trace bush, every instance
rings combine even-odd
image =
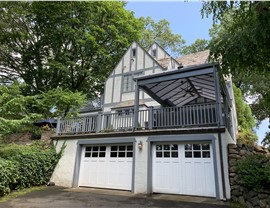
[[[270,158],[264,155],[250,155],[238,162],[237,167],[237,173],[239,174],[240,182],[242,185],[250,190],[267,189],[269,189],[270,185]]]
[[[16,184],[16,183],[19,178],[18,166],[17,166],[16,162],[11,161],[2,159],[0,157],[0,196],[6,195],[7,194],[14,188],[13,185]]]
[[[63,145],[60,152],[56,153],[55,147],[46,148],[41,144],[36,143],[30,146],[25,146],[13,144],[8,145],[0,150],[0,197],[10,192],[10,190],[16,190],[33,186],[41,185],[46,184],[49,180],[54,169],[59,160],[62,155],[65,146]]]

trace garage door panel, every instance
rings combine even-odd
[[[133,145],[115,145],[113,146],[103,146],[83,147],[81,164],[79,180],[79,186],[84,186],[116,189],[131,190],[132,175],[133,159]]]
[[[163,193],[181,194],[192,195],[207,196],[211,196],[215,197],[215,186],[214,179],[213,162],[210,144],[179,144],[176,148],[176,144],[158,144],[153,146],[153,191]]]

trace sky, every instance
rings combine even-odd
[[[153,20],[158,21],[165,18],[170,23],[170,27],[173,33],[181,35],[184,40],[186,40],[186,45],[192,44],[197,38],[210,40],[209,30],[212,26],[212,17],[206,18],[202,18],[201,12],[202,4],[201,2],[190,2],[168,1],[164,2],[160,1],[129,1],[126,6],[126,9],[134,12],[135,17],[145,17],[150,16]],[[268,129],[268,121],[264,120],[260,126],[259,129],[255,129],[259,138],[259,144],[264,137],[265,133]]]

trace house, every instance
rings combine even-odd
[[[66,147],[65,152],[58,164],[51,179],[58,185],[69,187],[91,187],[126,190],[136,193],[165,193],[213,197],[219,199],[230,199],[230,187],[228,174],[227,145],[236,141],[237,121],[231,80],[229,76],[225,77],[219,74],[218,63],[208,63],[209,50],[174,59],[155,42],[147,52],[137,42],[133,42],[106,81],[104,97],[102,107],[95,111],[87,110],[78,118],[64,119],[58,119],[57,135],[53,137],[58,149],[66,141]]]

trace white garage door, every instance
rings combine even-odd
[[[79,186],[93,187],[104,188],[116,189],[127,190],[131,190],[132,178],[133,149],[133,144],[123,145],[101,146],[87,146],[83,147],[82,152],[79,180]]]
[[[190,195],[216,197],[215,188],[212,148],[211,144],[179,144],[175,143],[167,144],[155,144],[152,149],[153,155],[153,192],[177,194]]]

